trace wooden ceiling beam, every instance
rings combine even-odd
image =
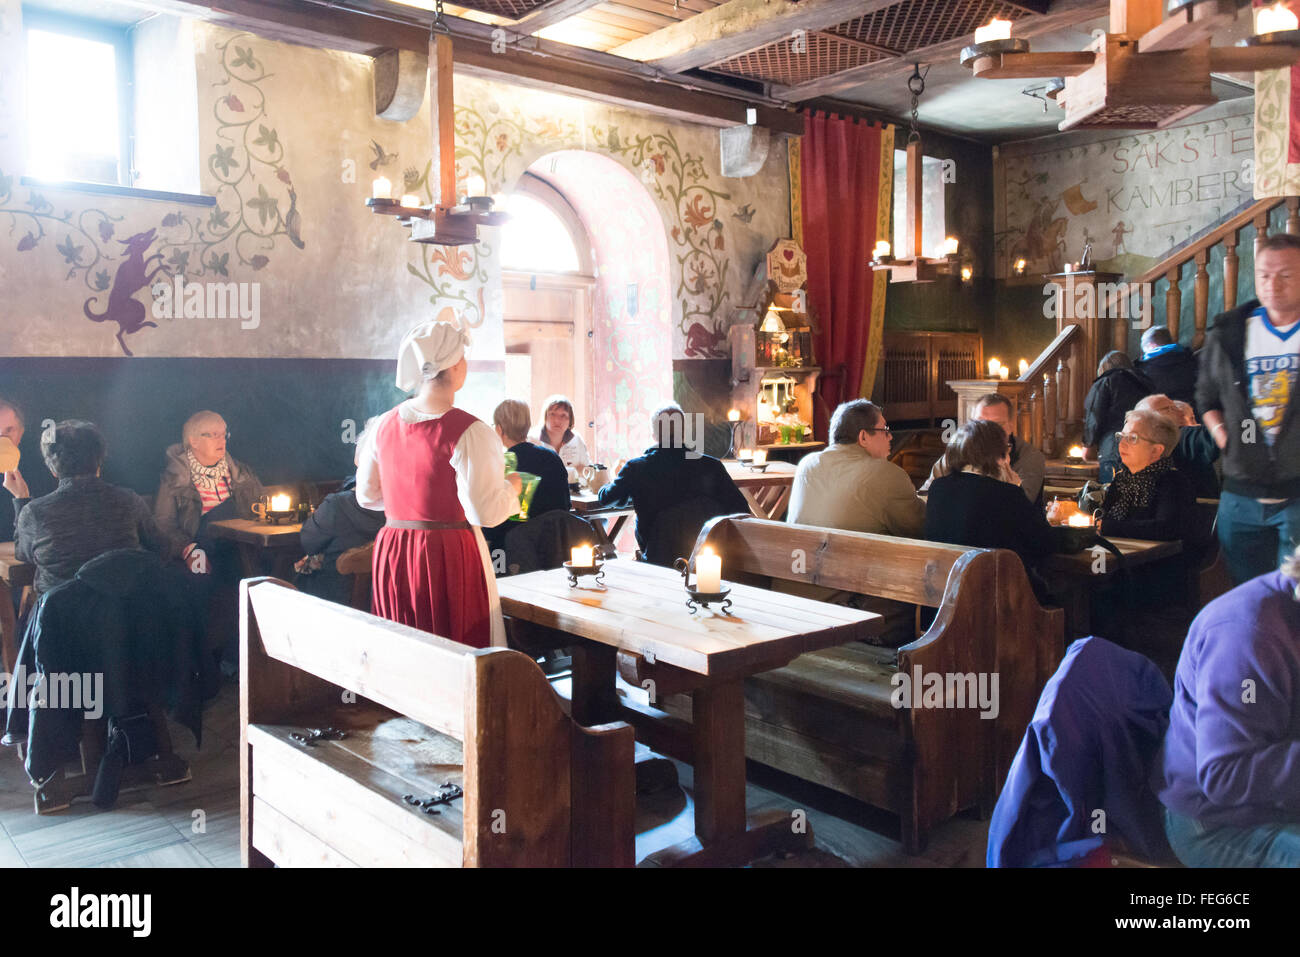
[[[522,34],[531,35],[547,27],[579,14],[605,0],[552,0],[548,3],[532,11],[520,19],[509,24],[510,30]]]
[[[452,17],[444,17],[454,35],[456,72],[572,95],[686,121],[721,127],[745,124],[747,107],[757,107],[759,124],[780,135],[802,135],[804,118],[791,110],[705,80],[669,78],[656,69],[606,54],[532,37],[510,36],[504,52],[493,52],[493,31],[502,28]],[[427,53],[432,13],[413,7],[397,7],[382,14],[304,0],[150,0],[153,7],[284,42],[371,55],[385,48]]]
[[[619,56],[651,64],[673,74],[726,60],[787,38],[800,29],[811,32],[826,29],[895,5],[902,0],[786,0],[729,0],[717,7],[614,48],[610,52]]]
[[[895,59],[875,62],[793,86],[774,86],[770,92],[774,97],[795,102],[831,95],[867,83],[904,75],[911,72],[913,62],[925,63],[957,58],[963,48],[972,42],[972,35],[964,35],[957,38],[910,51]],[[1015,21],[1013,37],[1028,38],[1057,31],[1108,14],[1109,0],[1057,0],[1051,6],[1050,13],[1044,16],[1028,16]]]

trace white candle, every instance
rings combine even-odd
[[[720,591],[721,585],[721,557],[707,547],[696,559],[696,591],[706,593],[716,593]]]
[[[381,176],[374,180],[372,186],[372,198],[388,199],[391,198],[391,192],[392,188],[391,183],[387,178]]]
[[[593,566],[593,546],[576,546],[571,549],[571,565],[575,567],[588,568]]]
[[[1093,523],[1091,517],[1083,513],[1076,513],[1070,515],[1067,520],[1067,524],[1072,527],[1090,527]]]
[[[1019,375],[1023,377],[1027,373],[1029,366],[1028,360],[1022,357],[1019,361]]]
[[[271,510],[281,512],[290,510],[291,506],[291,497],[287,494],[277,494],[272,496],[271,503]]]
[[[975,45],[996,40],[1010,39],[1012,25],[1011,21],[993,18],[989,23],[976,29],[974,39]]]
[[[406,194],[402,196],[400,203],[403,207],[412,208],[419,208],[421,204],[418,197],[413,194]]]
[[[874,248],[873,253],[874,258],[879,260],[889,256],[891,251],[891,246],[889,242],[882,240],[877,242]]]
[[[950,236],[945,239],[940,248],[943,256],[955,256],[959,249],[959,239]]]
[[[486,185],[483,176],[472,175],[466,178],[466,184],[467,196],[479,196],[486,195]]]
[[[753,453],[751,449],[743,448],[739,452],[738,456],[740,460],[747,460],[752,458]]]
[[[767,450],[759,449],[752,452],[752,461],[754,465],[759,465],[766,464],[767,460]]]
[[[1003,380],[1008,379],[1009,375],[1009,369],[1006,365],[1001,365],[998,371],[998,377]]]
[[[997,377],[1001,364],[997,358],[989,358],[988,365],[989,376],[993,378]]]
[[[1261,35],[1276,32],[1296,30],[1300,25],[1300,21],[1295,14],[1288,9],[1280,1],[1271,6],[1259,8],[1256,23],[1256,34]]]
[[[739,421],[740,417],[739,411],[735,409],[731,409],[728,414],[728,420],[731,422],[735,422]]]
[[[1073,458],[1082,459],[1084,456],[1085,449],[1079,445],[1074,445],[1069,448],[1068,453],[1069,457]]]
[[[961,278],[963,282],[969,282],[973,275],[973,269],[969,266],[963,266],[961,270]]]

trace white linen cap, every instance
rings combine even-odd
[[[399,348],[396,377],[396,386],[406,392],[417,390],[424,378],[424,366],[429,365],[431,375],[456,365],[464,355],[470,341],[468,331],[461,328],[459,321],[430,320],[418,325],[406,333]]]

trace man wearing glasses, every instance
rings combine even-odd
[[[1300,543],[1300,429],[1296,425],[1292,396],[1300,366],[1300,236],[1277,234],[1261,242],[1255,257],[1255,283],[1257,299],[1216,317],[1202,353],[1197,386],[1197,404],[1203,411],[1203,421],[1222,453],[1224,483],[1218,513],[1218,537],[1232,576],[1238,584],[1271,571]]]

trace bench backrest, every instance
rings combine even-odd
[[[596,824],[586,816],[608,813],[607,781],[593,780],[618,765],[625,749],[627,773],[631,775],[632,732],[626,725],[587,729],[576,726],[560,707],[559,700],[534,661],[520,652],[499,648],[473,648],[302,593],[275,579],[249,579],[241,583],[241,626],[244,647],[241,662],[241,716],[243,723],[278,723],[319,706],[325,715],[340,704],[343,690],[380,704],[462,742],[464,766],[463,861],[466,866],[563,866],[573,863],[617,863],[623,848],[601,847]]]

